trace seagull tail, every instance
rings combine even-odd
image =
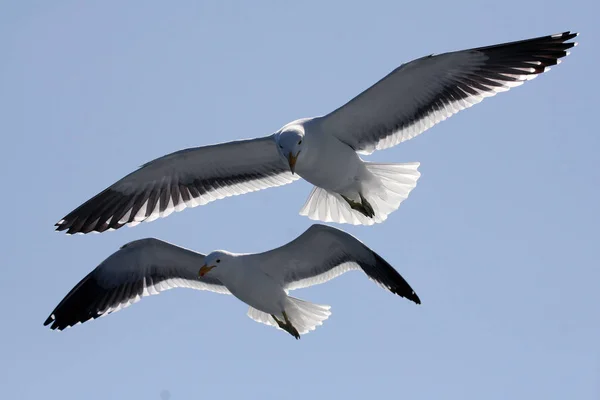
[[[300,215],[304,215],[311,219],[327,222],[346,223],[357,225],[370,225],[385,221],[390,213],[398,209],[401,203],[408,197],[410,192],[415,188],[420,175],[418,168],[420,164],[418,162],[393,164],[387,163],[375,163],[365,162],[366,167],[372,179],[363,182],[363,190],[362,194],[374,211],[374,217],[368,217],[350,207],[347,201],[343,199],[341,195],[315,186],[305,204],[300,211]]]
[[[331,315],[330,306],[317,304],[305,301],[292,297],[287,297],[287,302],[285,310],[288,317],[291,323],[301,335],[305,334],[315,329],[320,325]],[[271,326],[278,327],[277,323],[273,319],[271,315],[258,310],[249,306],[248,316],[255,321]],[[278,316],[282,321],[284,316]]]

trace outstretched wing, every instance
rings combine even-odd
[[[429,56],[414,60],[401,66],[343,106],[322,118],[323,130],[334,135],[360,153],[368,154],[374,151],[391,147],[416,136],[456,113],[500,92],[506,91],[536,77],[558,63],[576,43],[567,41],[576,37],[577,33],[565,32],[559,34],[503,44]]]
[[[255,255],[264,272],[283,284],[285,289],[290,290],[307,287],[326,282],[348,271],[360,269],[372,280],[393,293],[419,304],[420,300],[416,293],[398,272],[381,257],[357,239],[343,231],[325,225],[315,224],[293,241],[283,246],[273,250]]]
[[[124,225],[135,225],[143,221],[152,221],[160,217],[166,217],[174,211],[180,211],[187,207],[195,207],[218,199],[291,183],[300,177],[291,174],[289,167],[279,156],[273,135],[261,138],[237,141],[183,150],[159,158],[144,165],[136,171],[126,176],[77,208],[56,224],[58,232],[66,230],[68,234],[78,233],[103,232],[109,229],[118,229]]]
[[[198,272],[203,263],[204,255],[155,239],[149,238],[132,242],[123,246],[105,260],[73,288],[58,305],[43,324],[59,330],[118,311],[138,301],[143,297],[156,294],[172,288],[183,287],[229,294],[228,290],[215,278],[208,276],[200,278]]]

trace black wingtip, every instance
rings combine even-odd
[[[579,36],[578,32],[565,31],[567,32],[559,33],[561,34],[550,35],[550,39],[561,42],[566,42]],[[577,42],[571,42],[569,43],[564,43],[571,46],[572,47],[577,46]]]
[[[131,221],[134,218],[131,215],[128,221],[120,221],[127,210],[132,208],[127,206],[133,202],[135,196],[122,194],[110,188],[107,188],[68,214],[62,219],[55,224],[55,230],[60,232],[65,231],[66,234],[70,235],[78,233],[85,234],[92,232],[102,233],[110,229],[118,229]]]
[[[404,281],[405,285],[398,285],[388,289],[393,293],[397,295],[413,302],[418,305],[420,305],[421,301],[419,297],[416,293],[401,276],[402,281]]]
[[[43,325],[46,326],[53,322],[54,321],[54,317],[52,313],[45,321]]]
[[[565,32],[523,40],[482,47],[473,50],[483,52],[497,61],[502,61],[501,65],[510,66],[525,62],[528,67],[534,67],[533,61],[542,66],[546,67],[558,64],[556,60],[568,55],[567,50],[577,45],[577,42],[567,42],[578,36],[578,33],[567,31]],[[543,68],[542,70],[536,73],[544,72]]]
[[[565,41],[572,39],[575,37],[576,37],[580,34],[576,32],[566,31],[564,31],[564,32],[551,35],[550,34],[550,38],[555,39],[561,39]]]
[[[80,281],[65,297],[52,312],[48,318],[44,321],[44,326],[51,325],[50,329],[59,331],[74,325],[80,323],[99,317],[102,313],[98,311],[98,301],[103,298],[104,291],[97,283],[92,274],[92,272]]]
[[[62,331],[64,329],[68,327],[69,326],[63,326],[59,325],[56,320],[54,314],[51,314],[45,321],[43,325],[44,326],[52,325],[50,327],[51,331],[52,330]]]
[[[375,266],[362,265],[363,269],[369,277],[385,287],[391,292],[399,296],[407,299],[417,304],[421,304],[420,298],[408,283],[391,265],[375,252],[372,252],[376,260]]]
[[[421,301],[418,295],[413,291],[412,292],[412,293],[406,297],[409,300],[413,301],[415,304],[420,305],[421,303]]]

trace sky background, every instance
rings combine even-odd
[[[346,398],[469,399],[600,399],[599,255],[600,137],[595,123],[598,103],[598,5],[595,1],[513,0],[491,3],[478,0],[451,2],[312,2],[10,1],[0,1],[0,113],[3,228],[0,239],[1,269],[0,388],[5,399],[166,399],[253,398],[267,399]],[[390,262],[410,283],[424,302],[419,306],[386,292],[356,271],[318,287],[295,292],[298,297],[332,306],[333,314],[322,327],[296,341],[287,334],[248,319],[246,306],[233,297],[180,289],[149,298],[119,313],[57,333],[41,325],[53,308],[80,279],[125,242],[151,236],[202,252],[222,248],[238,252],[260,252],[289,242],[313,223],[297,213],[311,190],[306,182],[219,201],[153,222],[100,235],[70,236],[53,232],[53,224],[78,205],[148,160],[183,148],[270,134],[292,119],[324,114],[346,102],[402,63],[425,55],[534,37],[566,30],[580,31],[579,45],[561,65],[535,80],[456,115],[413,140],[366,158],[373,161],[400,162],[420,161],[422,177],[407,201],[383,224],[370,227],[339,226],[358,237]]]

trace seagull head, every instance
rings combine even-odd
[[[224,251],[214,251],[206,256],[204,259],[204,266],[203,264],[199,271],[199,276],[202,277],[208,273],[212,270],[216,268],[221,267],[228,265],[230,260],[233,256],[229,253]]]
[[[296,164],[298,157],[302,150],[304,143],[304,130],[302,126],[296,125],[285,127],[276,135],[276,142],[280,155],[286,159],[289,164],[290,170],[293,175],[295,172]]]

